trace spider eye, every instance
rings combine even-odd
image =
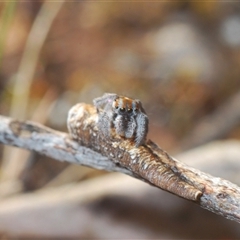
[[[120,108],[120,112],[125,112],[125,108]]]
[[[133,111],[133,109],[128,109],[127,111],[128,113],[132,113]]]
[[[118,106],[115,106],[115,109],[118,109]]]

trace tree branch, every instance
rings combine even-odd
[[[227,218],[235,221],[240,222],[240,188],[228,181],[218,178],[213,177],[196,169],[191,168],[171,157],[165,152],[149,140],[146,145],[136,148],[132,141],[115,136],[111,139],[103,139],[99,133],[96,124],[97,120],[97,116],[94,106],[83,104],[78,104],[71,109],[69,113],[68,126],[72,136],[78,143],[70,138],[68,134],[56,131],[36,123],[32,122],[23,122],[0,116],[0,142],[4,144],[11,145],[32,150],[56,159],[60,161],[66,161],[94,168],[124,173],[142,180],[184,198],[195,202],[202,207]]]
[[[80,145],[75,141],[71,139],[67,133],[60,132],[44,126],[38,123],[29,121],[19,121],[8,117],[0,116],[0,143],[26,149],[35,151],[41,154],[55,159],[59,161],[66,161],[70,163],[78,164],[93,168],[100,169],[108,171],[114,171],[124,173],[133,176],[132,172],[124,168],[119,166],[100,154],[90,149]]]

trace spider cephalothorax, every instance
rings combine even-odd
[[[98,127],[101,133],[105,136],[110,136],[112,127],[113,129],[114,127],[116,134],[126,138],[133,138],[136,146],[140,146],[145,142],[148,130],[148,118],[141,104],[140,100],[136,100],[126,97],[115,94],[110,93],[106,93],[101,97],[97,98],[92,101],[97,109],[99,117],[98,122]]]

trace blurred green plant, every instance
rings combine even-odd
[[[13,20],[14,14],[16,9],[17,1],[8,1],[10,2],[5,2],[3,8],[0,18],[0,72],[1,70],[2,62],[4,51],[5,42],[7,37],[8,30],[12,20]]]

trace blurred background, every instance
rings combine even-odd
[[[240,184],[239,172],[240,146],[240,3],[232,1],[164,1],[158,2],[126,1],[6,1],[0,3],[0,114],[23,120],[32,120],[61,131],[67,131],[66,122],[68,110],[78,102],[92,103],[92,99],[108,92],[140,99],[150,119],[149,138],[173,155],[182,156],[182,160],[195,167]],[[188,238],[235,239],[240,238],[240,231],[237,224],[210,213],[188,202],[126,176],[96,170],[61,162],[26,151],[0,145],[0,234],[2,240],[12,236],[100,238],[173,239]],[[191,159],[187,158],[187,153],[191,153]]]

